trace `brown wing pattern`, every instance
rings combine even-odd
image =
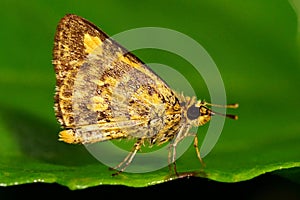
[[[87,135],[79,137],[91,137],[91,135],[104,134],[105,130],[101,126],[107,127],[109,123],[119,125],[114,129],[107,129],[110,135],[141,137],[142,136],[150,138],[154,135],[158,135],[154,141],[165,141],[167,133],[176,125],[176,132],[181,116],[181,109],[179,100],[171,89],[139,59],[124,48],[112,40],[104,33],[91,23],[84,19],[75,15],[67,15],[60,21],[55,38],[54,57],[53,63],[55,67],[57,81],[55,99],[55,105],[56,115],[59,121],[64,128],[71,128],[75,131],[81,127],[87,127],[96,124],[101,127],[97,130],[87,131]],[[127,128],[120,129],[119,127],[124,127],[123,121],[125,123]],[[76,131],[81,134],[85,134],[81,131]],[[130,128],[130,120],[133,126]]]

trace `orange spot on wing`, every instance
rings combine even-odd
[[[88,34],[85,34],[84,37],[84,42],[85,50],[88,54],[89,53],[93,52],[96,48],[100,46],[102,42],[100,38],[98,37],[94,37]]]

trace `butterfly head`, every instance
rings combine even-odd
[[[214,111],[210,108],[208,106],[224,107],[229,108],[237,108],[238,106],[238,104],[232,104],[223,106],[221,105],[216,105],[210,104],[204,101],[199,101],[189,106],[187,110],[187,118],[196,126],[201,126],[205,124],[210,121],[212,116],[215,115],[219,115],[233,119],[238,119],[238,117],[236,115],[226,114],[219,113]]]

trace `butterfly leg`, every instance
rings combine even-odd
[[[170,174],[172,174],[172,166],[173,164],[173,169],[176,176],[180,178],[185,177],[200,175],[204,177],[207,175],[203,172],[180,172],[182,173],[177,172],[176,164],[175,159],[176,161],[176,147],[179,142],[183,139],[188,136],[193,136],[194,138],[194,144],[193,144],[195,148],[197,156],[200,162],[203,167],[205,166],[205,164],[201,157],[199,148],[198,143],[198,139],[196,134],[194,133],[185,133],[171,142],[169,151],[168,155],[169,167]]]
[[[115,176],[119,174],[125,170],[127,166],[128,167],[129,166],[137,152],[139,151],[143,143],[144,139],[140,138],[139,138],[134,145],[133,149],[130,152],[124,159],[120,164],[113,168],[114,169],[118,171],[111,176]]]
[[[196,152],[198,158],[202,166],[205,166],[205,164],[202,158],[201,159],[200,150],[198,144],[198,139],[197,135],[195,135],[194,140],[194,145]]]
[[[176,164],[176,160],[175,162],[176,156],[176,145],[175,143],[171,143],[169,147],[170,148],[168,152],[168,156],[169,170],[172,175],[172,166],[173,164],[173,169],[176,176],[178,176],[179,175],[177,171]]]
[[[173,170],[176,177],[181,178],[193,176],[195,176],[199,174],[198,172],[178,172],[176,166],[176,160],[175,162],[176,156],[176,145],[177,147],[176,143],[172,143],[170,146],[169,154],[168,155],[168,159],[170,164],[169,165],[169,170],[171,175],[172,173],[172,164],[173,166]]]
[[[190,128],[189,126],[182,126],[180,130],[176,136],[171,142],[169,148],[168,156],[169,168],[171,174],[172,170],[172,166],[173,164],[173,169],[176,176],[178,177],[181,175],[177,172],[176,163],[176,150],[177,144],[190,134],[188,132]]]

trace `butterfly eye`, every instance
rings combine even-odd
[[[197,119],[200,115],[200,112],[199,107],[195,107],[195,105],[192,105],[192,106],[188,108],[187,113],[187,117],[191,120]]]

